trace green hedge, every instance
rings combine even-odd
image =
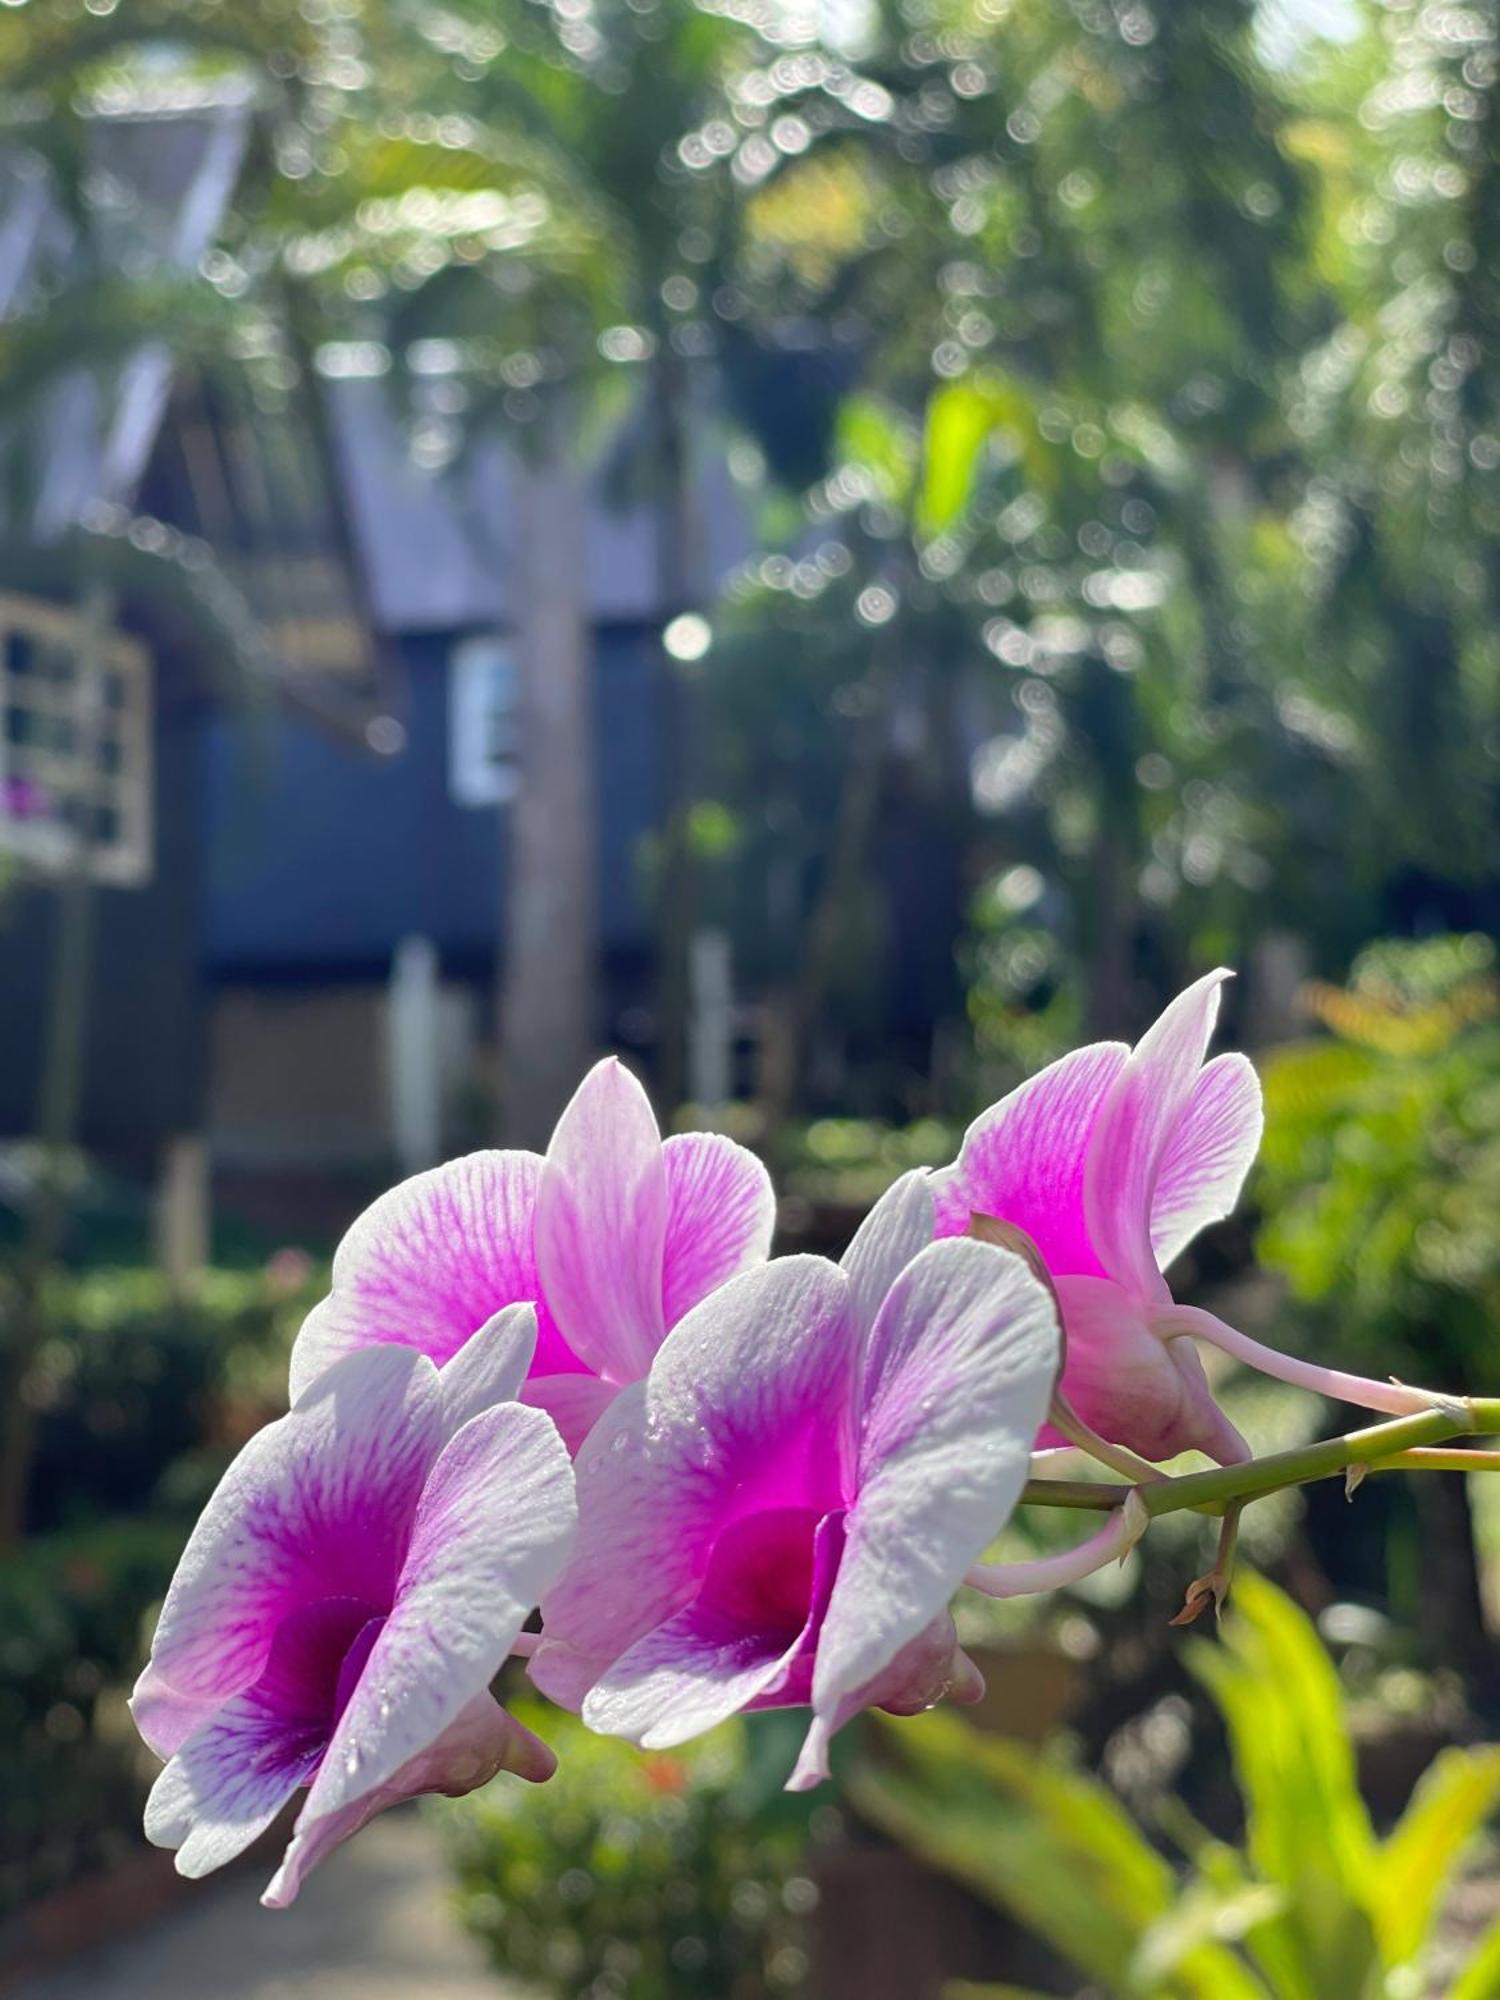
[[[539,1788],[505,1778],[466,1800],[435,1807],[456,1872],[463,1920],[483,1939],[498,1970],[553,2000],[769,2000],[803,1991],[807,1968],[805,1924],[817,1894],[804,1870],[811,1808],[779,1790],[806,1717],[764,1716],[729,1725],[674,1752],[644,1754],[619,1741],[591,1735],[576,1719],[523,1697],[515,1711],[559,1752],[558,1775]]]
[[[155,1767],[130,1724],[125,1699],[148,1649],[151,1623],[196,1514],[241,1437],[273,1412],[284,1394],[286,1346],[317,1285],[315,1271],[293,1286],[273,1272],[206,1272],[187,1297],[176,1297],[155,1272],[132,1268],[57,1275],[47,1290],[48,1331],[31,1381],[39,1412],[26,1544],[0,1567],[0,1917],[139,1844],[142,1797]]]

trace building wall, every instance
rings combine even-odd
[[[400,754],[383,758],[364,753],[295,717],[219,718],[210,726],[203,801],[207,846],[205,947],[208,972],[217,982],[313,984],[349,977],[383,977],[399,939],[414,934],[432,938],[447,970],[478,976],[491,972],[501,915],[504,837],[503,812],[455,804],[448,782],[448,636],[402,641],[408,693],[399,713],[408,736]],[[595,718],[602,944],[617,954],[646,946],[649,920],[638,887],[638,856],[642,838],[661,816],[664,684],[655,636],[641,628],[602,632],[598,640]]]
[[[150,1165],[162,1138],[199,1128],[205,1072],[198,941],[200,848],[196,818],[201,722],[192,709],[169,698],[158,706],[154,727],[156,786],[153,868],[150,880],[138,889],[99,888],[92,893],[90,971],[79,1126],[81,1142],[132,1166]],[[0,890],[0,1139],[33,1134],[50,1006],[58,900],[55,883],[28,882],[24,875]],[[169,663],[160,663],[163,682],[171,686]]]
[[[425,937],[436,947],[442,972],[436,1025],[446,1151],[479,1144],[490,1128],[485,1103],[496,941],[503,928],[504,807],[463,807],[449,784],[449,637],[403,641],[405,747],[394,757],[369,755],[290,715],[265,718],[220,716],[210,723],[202,785],[205,862],[203,928],[211,1026],[209,1139],[217,1163],[241,1168],[384,1166],[393,1157],[388,984],[394,952],[405,937]],[[599,636],[595,690],[596,792],[600,820],[599,903],[606,1017],[598,1023],[601,1041],[627,1042],[651,939],[639,877],[640,843],[660,817],[664,682],[654,634],[614,629]]]
[[[318,988],[234,986],[218,989],[211,1004],[209,1130],[214,1158],[220,1165],[248,1169],[285,1166],[390,1169],[394,1155],[389,1000],[385,986],[356,982]],[[477,994],[465,986],[449,984],[440,992],[436,1024],[444,1117],[443,1152],[460,1151],[476,1142],[468,1109],[478,1082]]]

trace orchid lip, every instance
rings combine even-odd
[[[793,1638],[805,1629],[813,1608],[819,1535],[826,1523],[842,1548],[843,1509],[822,1513],[811,1507],[784,1507],[755,1512],[736,1521],[723,1531],[713,1547],[699,1601],[707,1608],[753,1628]]]

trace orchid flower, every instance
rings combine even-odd
[[[1162,1273],[1204,1227],[1231,1212],[1259,1146],[1263,1120],[1259,1081],[1247,1057],[1234,1052],[1205,1061],[1228,971],[1219,969],[1198,980],[1171,1003],[1133,1050],[1120,1043],[1099,1043],[1065,1056],[985,1112],[968,1130],[956,1164],[935,1179],[938,1235],[965,1233],[977,1217],[992,1217],[1029,1235],[1056,1288],[1067,1342],[1062,1392],[1071,1411],[1101,1437],[1156,1461],[1194,1447],[1228,1465],[1248,1457],[1248,1447],[1214,1401],[1194,1342],[1199,1337],[1267,1373],[1325,1394],[1400,1413],[1428,1407],[1430,1396],[1298,1361],[1261,1345],[1201,1309],[1177,1304]],[[1056,1430],[1043,1433],[1044,1444],[1069,1441]]]
[[[716,1286],[769,1254],[775,1203],[766,1169],[754,1155],[724,1136],[699,1132],[662,1139],[642,1085],[615,1059],[596,1064],[563,1112],[545,1157],[521,1150],[481,1151],[413,1177],[378,1199],[353,1225],[335,1253],[331,1293],[310,1312],[294,1344],[290,1379],[295,1397],[341,1354],[391,1341],[417,1348],[444,1369],[496,1312],[520,1300],[536,1302],[539,1338],[523,1400],[547,1410],[574,1449],[621,1386],[643,1377],[669,1329]]]
[[[167,1761],[146,1804],[146,1834],[156,1844],[177,1849],[178,1872],[200,1877],[234,1858],[265,1830],[296,1790],[309,1786],[284,1858],[263,1899],[271,1908],[289,1905],[310,1868],[386,1806],[426,1791],[462,1795],[504,1768],[536,1782],[552,1775],[553,1754],[494,1701],[487,1690],[528,1614],[565,1565],[576,1523],[571,1461],[550,1419],[513,1401],[532,1355],[536,1315],[528,1304],[498,1318],[442,1376],[428,1358],[404,1346],[373,1347],[335,1362],[279,1421],[253,1437],[229,1468],[193,1532],[171,1585],[131,1708],[145,1741]]]
[[[1017,1503],[1060,1360],[1054,1300],[1020,1257],[975,1240],[932,1244],[932,1196],[920,1173],[898,1183],[867,1220],[841,1268],[814,1256],[790,1256],[734,1279],[691,1311],[663,1343],[646,1378],[616,1398],[577,1457],[581,1531],[572,1563],[543,1603],[544,1636],[530,1668],[540,1688],[596,1729],[654,1749],[675,1746],[740,1710],[811,1704],[814,1716],[790,1786],[802,1790],[826,1775],[829,1739],[855,1712],[873,1705],[909,1714],[948,1694],[976,1699],[983,1682],[957,1646],[949,1600]]]

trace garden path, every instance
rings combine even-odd
[[[482,1949],[460,1927],[447,1902],[448,1880],[434,1834],[415,1813],[386,1814],[335,1854],[313,1875],[290,1911],[270,1914],[257,1904],[263,1876],[242,1869],[137,1934],[27,1984],[13,2000],[505,2000],[519,1997],[488,1970]]]

